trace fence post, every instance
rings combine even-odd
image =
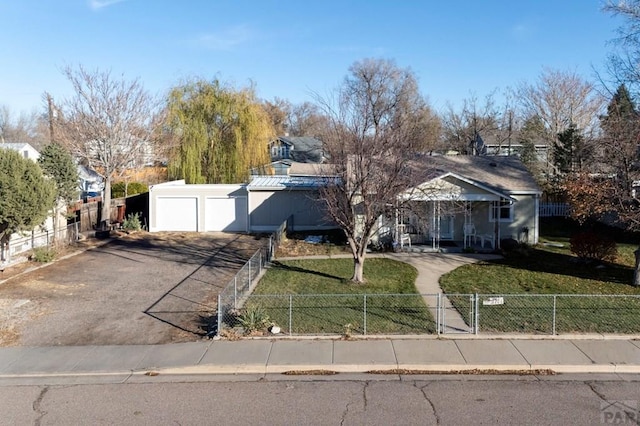
[[[237,309],[237,273],[234,277],[234,309]]]
[[[441,322],[442,332],[445,333],[446,331],[446,308],[444,305],[444,301],[443,303],[442,298],[440,295],[441,301]]]
[[[221,332],[222,324],[222,309],[221,300],[221,296],[219,293],[218,298],[218,303],[217,307],[218,312],[217,319],[217,327],[216,334],[219,338]]]
[[[478,336],[479,328],[479,298],[477,293],[475,294],[474,307],[474,334]]]
[[[251,259],[250,257],[248,264],[248,281],[247,286],[250,287],[251,283]]]
[[[554,295],[553,297],[553,301],[552,328],[552,335],[556,335],[556,311],[557,295]]]
[[[364,317],[363,326],[363,330],[365,337],[367,334],[367,296],[365,293],[363,296],[363,311]]]
[[[437,336],[441,335],[441,308],[442,310],[441,301],[441,293],[438,293],[436,299],[436,320]]]
[[[292,301],[293,297],[290,293],[289,298],[289,334],[291,337],[292,333]]]

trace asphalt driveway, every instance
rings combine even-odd
[[[258,248],[266,246],[266,240],[247,235],[215,233],[142,233],[111,240],[106,244],[62,260],[43,268],[17,276],[0,285],[0,300],[12,309],[0,317],[0,326],[12,316],[21,319],[9,344],[25,346],[158,344],[199,340],[207,333],[211,315],[215,314],[218,293]],[[18,316],[20,310],[27,314]]]

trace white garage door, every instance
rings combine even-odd
[[[247,231],[247,197],[231,197],[229,198],[206,198],[205,203],[205,231],[216,231],[239,232],[243,232]]]
[[[156,227],[158,231],[197,231],[198,215],[197,197],[158,197],[156,201]]]

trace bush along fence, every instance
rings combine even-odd
[[[614,333],[623,334],[640,333],[640,296],[627,295],[519,294],[459,294],[455,295],[433,294],[365,294],[251,295],[245,294],[234,309],[219,310],[219,330],[238,328],[241,332],[265,330],[270,326],[276,326],[286,335],[378,335],[445,334],[457,333],[480,334],[518,333],[552,335],[567,333]]]

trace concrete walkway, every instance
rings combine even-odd
[[[432,253],[428,254],[410,253],[395,253],[388,256],[391,258],[408,263],[417,269],[416,289],[420,294],[429,295],[441,294],[442,317],[440,322],[442,326],[441,333],[468,333],[472,331],[460,314],[452,305],[448,297],[443,292],[439,284],[439,280],[441,276],[463,265],[485,260],[490,260],[500,258],[498,255],[476,254],[471,255]],[[429,308],[433,317],[437,318],[437,302],[433,296],[425,296],[425,302]]]
[[[472,338],[440,339],[434,338],[404,339],[400,338],[356,340],[302,339],[260,339],[233,341],[216,340],[193,343],[142,346],[20,347],[0,348],[0,385],[28,384],[97,383],[119,383],[127,381],[170,380],[178,376],[245,374],[247,378],[269,374],[357,373],[417,374],[456,373],[473,370],[479,373],[543,374],[548,373],[591,373],[640,374],[640,342],[635,340],[598,338],[592,336],[588,338],[550,339],[528,339],[518,338],[502,339]]]

